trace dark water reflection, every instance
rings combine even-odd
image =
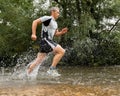
[[[99,67],[95,68],[95,67],[93,68],[89,67],[91,68],[81,67],[83,68],[79,67],[70,67],[66,68],[62,68],[61,73],[63,74],[63,78],[62,79],[64,83],[64,81],[69,82],[73,84],[80,85],[78,84],[82,85],[80,84],[85,85],[99,85],[103,84],[101,85],[105,84],[103,85],[114,84],[119,84],[120,86],[120,67],[101,67],[97,68]]]

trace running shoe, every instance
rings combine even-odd
[[[47,71],[48,75],[55,76],[56,77],[61,76],[61,73],[60,75],[56,69],[50,69]]]

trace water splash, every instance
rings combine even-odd
[[[36,80],[37,76],[39,72],[39,70],[42,70],[44,74],[45,72],[46,74],[45,70],[46,72],[46,67],[47,69],[51,61],[50,56],[51,58],[52,53],[49,53],[46,57],[43,63],[42,61],[42,64],[38,64],[30,74],[27,73],[27,69],[30,64],[34,63],[37,53],[32,50],[30,50],[26,52],[19,56],[18,60],[17,58],[17,63],[15,67],[13,69],[14,71],[12,75],[12,79],[28,80]],[[45,65],[47,66],[43,67],[40,69],[40,66],[42,66]]]
[[[0,68],[1,72],[1,75],[4,75],[5,73],[5,68],[3,67]]]

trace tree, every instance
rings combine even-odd
[[[119,55],[115,55],[116,53],[118,54],[119,53],[120,45],[119,41],[120,39],[118,37],[120,33],[116,30],[119,30],[117,26],[119,23],[120,12],[119,11],[120,6],[120,1],[118,0],[74,0],[71,1],[67,0],[54,0],[59,7],[61,8],[62,12],[62,17],[60,18],[64,19],[64,23],[63,21],[58,21],[63,23],[59,23],[61,24],[70,25],[69,30],[70,30],[69,35],[68,35],[63,38],[67,38],[65,40],[61,38],[62,42],[67,42],[65,46],[69,46],[70,45],[71,49],[68,50],[72,53],[66,56],[66,58],[68,57],[68,59],[67,59],[64,60],[70,64],[70,63],[93,65],[98,66],[96,65],[115,64],[119,64],[117,63],[119,60]],[[118,21],[115,25],[110,23],[105,24],[101,23],[106,21],[103,20],[111,19],[114,18],[118,19]],[[116,29],[111,31],[109,29],[113,27],[116,26]],[[114,61],[112,62],[111,63],[111,58]],[[70,58],[72,58],[72,63]],[[107,25],[107,29],[106,27]],[[70,40],[70,44],[69,43]]]
[[[31,23],[33,18],[32,15],[34,10],[33,6],[33,2],[30,0],[0,0],[0,41],[1,39],[0,47],[1,45],[0,50],[0,57],[3,58],[1,57],[8,59],[6,58],[11,58],[13,55],[17,53],[18,54],[22,52],[27,50],[27,49],[30,45],[30,41],[31,27]]]
[[[119,62],[120,58],[120,26],[119,28],[120,22],[119,23],[120,13],[120,0],[51,0],[51,2],[50,6],[59,6],[61,13],[60,17],[57,21],[60,29],[65,26],[69,28],[69,33],[57,39],[55,38],[61,44],[69,50],[69,52],[68,52],[62,62],[66,62],[70,64],[77,64],[96,65],[94,66],[100,65],[111,64],[109,65],[115,64],[119,64],[116,62]],[[48,9],[43,7],[45,0],[42,0],[38,2],[33,1],[29,0],[0,0],[0,53],[0,61],[4,58],[9,58],[9,61],[11,61],[10,57],[11,59],[16,54],[20,54],[25,51],[32,45],[36,45],[30,40],[31,30],[31,24],[33,20],[40,17],[44,15],[48,15]],[[110,19],[114,19],[117,20],[113,23],[107,22],[104,20],[112,20]],[[37,35],[40,35],[41,26],[39,26],[37,30]],[[111,61],[112,58],[112,63]]]

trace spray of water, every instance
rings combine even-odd
[[[27,73],[27,69],[29,65],[35,62],[35,60],[33,60],[37,57],[36,56],[37,53],[32,50],[30,50],[26,52],[19,56],[18,60],[17,58],[17,63],[13,70],[14,70],[14,71],[11,77],[12,79],[16,79],[29,80],[36,80],[39,70],[41,67],[39,67],[43,65],[47,62],[49,62],[49,60],[48,60],[51,54],[50,54],[45,58],[44,62],[41,63],[43,64],[38,64],[30,74]],[[45,69],[44,66],[43,69]]]

